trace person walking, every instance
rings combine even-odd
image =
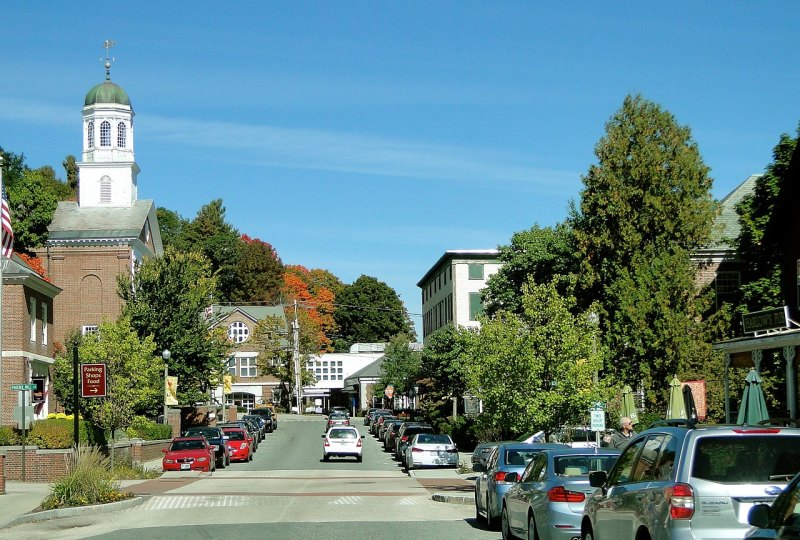
[[[624,449],[630,441],[636,434],[636,432],[633,428],[631,417],[620,417],[620,429],[613,434],[609,443],[610,448]]]

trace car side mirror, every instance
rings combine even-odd
[[[769,528],[770,522],[770,506],[766,504],[757,504],[750,508],[748,516],[748,523],[753,526],[760,528]]]
[[[162,451],[165,455],[168,451],[168,449],[162,449]]]
[[[326,438],[326,434],[322,434],[321,437],[322,438],[324,438],[322,439]]]
[[[366,437],[363,435],[359,436],[363,439]]]
[[[510,472],[505,474],[504,480],[509,483],[513,482],[515,483],[519,481],[519,474],[516,472]]]
[[[607,475],[606,471],[594,471],[589,473],[589,483],[591,487],[603,487],[607,480]]]

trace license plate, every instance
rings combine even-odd
[[[441,458],[448,458],[450,454],[446,451],[439,451],[437,455]]]
[[[190,464],[186,463],[184,463],[180,465],[180,469],[183,470],[189,470],[190,468]]]

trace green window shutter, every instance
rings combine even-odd
[[[468,275],[469,279],[484,279],[484,265],[481,263],[469,263],[469,273]]]
[[[469,294],[469,305],[470,309],[469,314],[469,320],[473,321],[477,320],[479,315],[482,315],[484,311],[480,293],[475,292]]]

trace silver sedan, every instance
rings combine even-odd
[[[457,467],[459,463],[459,458],[457,448],[450,435],[425,433],[418,433],[412,440],[405,450],[405,462],[408,470],[420,467]]]

